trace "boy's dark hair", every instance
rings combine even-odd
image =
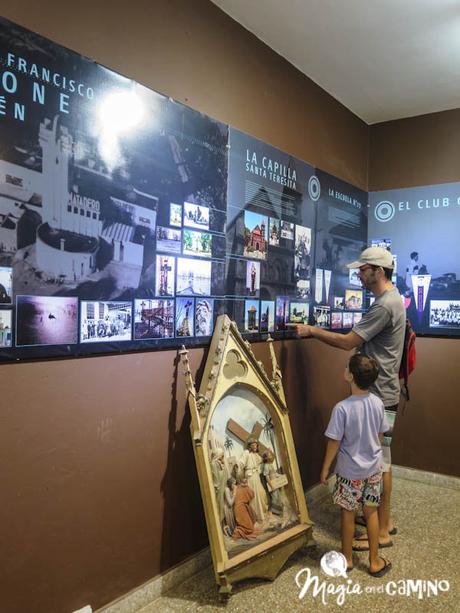
[[[363,354],[354,354],[350,359],[348,367],[350,372],[353,376],[354,381],[357,386],[358,387],[363,390],[367,390],[370,386],[377,379],[379,368],[375,359]]]

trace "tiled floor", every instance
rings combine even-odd
[[[319,570],[319,560],[325,552],[340,548],[340,512],[331,502],[329,497],[310,507],[310,513],[315,524],[314,535],[318,546],[293,555],[274,582],[253,580],[235,584],[232,596],[226,601],[220,599],[211,568],[207,568],[143,609],[140,613],[166,613],[174,611],[223,611],[249,613],[306,611],[352,611],[356,613],[417,611],[460,612],[460,560],[459,547],[460,491],[416,482],[399,478],[394,480],[393,504],[395,525],[399,529],[392,548],[382,550],[382,554],[392,561],[393,568],[384,578],[376,579],[367,575],[367,553],[355,554],[355,568],[349,576],[348,592],[358,590],[362,593],[345,595],[343,606],[337,604],[338,594],[325,594],[326,606],[322,602],[321,593],[314,597],[311,587],[301,599],[295,579],[300,570],[307,568],[331,589],[344,589],[348,582],[343,578],[329,578]],[[407,595],[398,594],[398,589],[407,590],[407,580],[438,581],[438,595],[427,596],[422,587],[422,599],[417,598],[417,594]],[[447,586],[446,581],[449,585],[448,591],[440,591]],[[390,595],[385,590],[396,593]]]

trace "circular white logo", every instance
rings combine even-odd
[[[347,561],[345,557],[341,552],[334,551],[330,551],[322,556],[320,563],[321,568],[326,575],[333,577],[341,576],[347,578],[346,570],[347,568]]]
[[[321,193],[321,185],[319,179],[315,176],[311,176],[308,182],[308,188],[309,196],[311,200],[316,202],[320,197]]]
[[[374,210],[374,214],[377,221],[382,222],[386,222],[390,220],[394,217],[395,213],[395,206],[389,201],[380,201],[376,206]]]

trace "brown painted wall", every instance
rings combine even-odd
[[[1,518],[2,536],[1,608],[9,613],[51,613],[74,610],[86,604],[99,607],[175,565],[208,544],[191,445],[182,374],[177,372],[176,352],[160,352],[0,366],[2,401],[0,445],[3,466]],[[368,127],[327,94],[206,0],[121,1],[65,3],[60,0],[16,0],[1,8],[4,16],[201,111],[248,132],[364,189],[367,185]],[[317,482],[323,448],[322,432],[331,407],[346,391],[341,379],[345,354],[339,359],[333,351],[314,342],[295,343],[278,344],[286,379],[293,426],[305,488]],[[196,349],[191,353],[192,369],[198,369],[205,352]],[[264,344],[256,352],[266,354]]]
[[[392,450],[394,463],[424,470],[460,476],[460,468],[457,435],[460,429],[460,412],[457,407],[460,394],[460,343],[459,339],[433,338],[419,338],[417,342],[417,367],[411,381],[411,400],[405,411],[401,411],[396,424]],[[457,161],[460,148],[460,109],[373,125],[370,129],[370,164],[369,187],[371,191],[460,181],[460,166]]]
[[[0,366],[2,389],[0,444],[3,503],[0,507],[2,533],[0,588],[3,609],[11,613],[52,613],[72,610],[89,603],[95,608],[134,588],[206,546],[207,539],[194,464],[181,370],[177,368],[176,353],[170,351]],[[2,8],[4,16],[170,96],[279,147],[366,190],[369,128],[324,92],[206,0],[174,0],[100,3],[84,0],[73,6],[56,0],[17,0]],[[276,343],[284,375],[294,435],[305,488],[317,482],[323,450],[322,432],[333,404],[347,393],[341,375],[348,355],[311,341]],[[446,457],[444,441],[449,439],[444,424],[454,419],[450,389],[455,388],[454,369],[443,376],[440,357],[447,354],[454,366],[458,366],[455,341],[422,340],[414,388],[421,434],[414,437],[412,409],[398,422],[404,433],[395,455],[413,466],[452,473],[459,468]],[[444,385],[436,399],[426,376],[434,368],[430,355],[436,356],[436,371]],[[192,371],[198,371],[205,355],[204,350],[191,351]],[[268,364],[266,345],[257,344],[254,351]],[[433,422],[434,409],[445,419]]]

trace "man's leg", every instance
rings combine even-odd
[[[383,485],[381,503],[378,509],[379,531],[379,539],[380,543],[387,543],[391,541],[391,537],[389,532],[392,528],[391,513],[392,475],[391,468],[388,472],[384,472],[382,477]]]

